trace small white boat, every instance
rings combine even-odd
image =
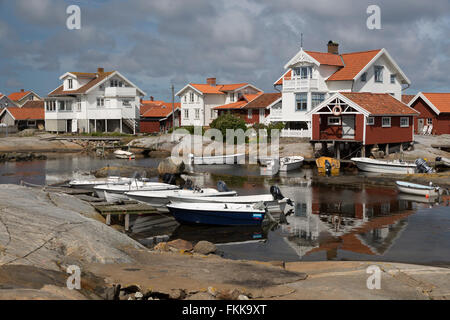
[[[102,178],[96,178],[94,177],[78,179],[74,179],[70,181],[69,182],[70,187],[82,189],[92,189],[96,186],[99,185],[110,184],[114,184],[118,185],[131,183],[131,182],[135,180],[134,178],[130,178],[117,176],[108,176],[110,177]]]
[[[300,156],[291,156],[289,157],[281,157],[280,160],[280,171],[285,172],[297,169],[301,167],[303,163],[304,159],[304,157]]]
[[[416,172],[417,165],[413,163],[397,160],[390,161],[388,160],[380,160],[368,158],[351,158],[351,160],[355,162],[358,169],[363,171],[381,173],[404,174],[412,174]]]
[[[170,184],[157,182],[153,182],[133,181],[132,183],[124,184],[108,184],[95,186],[94,189],[98,197],[104,199],[108,202],[114,202],[129,199],[125,194],[126,192],[135,191],[153,191],[172,190],[179,189],[179,186],[174,185]]]
[[[409,182],[401,181],[396,181],[396,185],[399,191],[405,193],[416,195],[419,195],[427,197],[437,197],[442,194],[443,190],[439,187],[434,185],[433,186],[431,182],[430,185],[425,185],[417,184]]]
[[[121,150],[116,150],[115,152],[114,150],[114,155],[116,158],[123,159],[135,159],[135,155],[132,153],[127,151]]]
[[[440,162],[445,165],[445,166],[450,167],[450,158],[442,157],[438,157],[437,156],[436,161]]]
[[[265,160],[263,162],[259,162],[262,164],[260,168],[260,175],[267,176],[271,176],[275,175],[279,172],[280,166],[280,162],[278,158],[273,158]]]
[[[226,191],[220,192],[219,190],[212,188],[203,188],[205,189],[185,190],[175,190],[153,191],[138,191],[126,192],[125,194],[128,198],[147,203],[156,208],[164,208],[170,201],[168,197],[174,196],[191,197],[230,196],[236,195],[236,191]]]
[[[222,164],[241,164],[245,163],[245,155],[246,154],[243,153],[239,154],[225,155],[211,156],[207,156],[199,157],[192,155],[194,154],[189,154],[189,160],[190,164],[199,165]]]

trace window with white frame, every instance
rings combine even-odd
[[[71,89],[73,88],[73,79],[68,79],[68,88]]]
[[[184,112],[184,117],[185,119],[189,119],[189,109],[185,109]]]
[[[191,92],[190,95],[190,102],[194,102],[194,93]]]
[[[248,119],[251,119],[252,117],[253,112],[252,109],[248,109]]]
[[[307,93],[305,92],[303,93],[299,93],[295,95],[296,101],[295,107],[295,111],[306,111],[307,109]]]
[[[211,109],[211,119],[212,119],[216,118],[217,112],[217,110]]]
[[[296,77],[300,77],[298,78],[305,79],[312,78],[312,67],[308,66],[306,67],[297,67],[293,69],[295,78]]]
[[[395,84],[396,82],[396,75],[395,74],[391,74],[390,79],[391,84]]]
[[[187,102],[187,95],[188,94],[184,95],[184,102]]]
[[[391,127],[391,117],[382,117],[382,127]]]
[[[81,101],[77,101],[76,106],[76,110],[77,112],[81,112]]]
[[[56,105],[55,101],[46,101],[46,110],[50,112],[52,112],[56,111]]]
[[[66,102],[64,101],[58,101],[58,111],[66,111]]]
[[[131,107],[131,100],[123,100],[122,103],[123,106],[127,107]]]
[[[427,125],[432,125],[433,123],[433,122],[432,118],[427,118]]]
[[[374,117],[368,117],[367,120],[367,125],[374,125],[375,119]]]
[[[197,120],[200,119],[200,109],[196,108],[195,111],[195,117],[193,117]]]
[[[341,125],[341,118],[339,117],[328,117],[328,125],[332,125],[330,126],[337,125]]]
[[[312,103],[312,108],[316,107],[318,105],[325,100],[325,94],[323,93],[312,93],[311,97]]]
[[[234,93],[230,93],[230,102],[234,102],[235,100],[235,94]]]
[[[361,76],[361,80],[362,82],[366,82],[367,80],[367,72],[364,72]]]
[[[119,85],[119,81],[116,79],[112,79],[114,80],[110,80],[110,87],[118,87]]]
[[[409,118],[407,117],[401,117],[400,120],[400,127],[409,127]]]
[[[383,83],[383,66],[374,66],[375,82]]]
[[[97,107],[104,107],[104,99],[102,98],[97,98]]]

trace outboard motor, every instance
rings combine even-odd
[[[270,188],[270,192],[275,200],[282,200],[286,198],[282,195],[281,191],[278,186],[271,186]],[[293,206],[293,201],[292,203],[291,199],[287,198],[287,203],[292,206]]]
[[[217,188],[219,192],[226,192],[230,191],[227,186],[225,182],[223,181],[219,181],[217,184]]]
[[[324,164],[325,166],[325,171],[328,177],[329,176],[331,175],[332,167],[331,163],[327,160],[326,159]]]
[[[191,179],[187,179],[185,183],[184,188],[188,190],[192,190],[193,188],[193,183]]]
[[[433,169],[428,165],[424,159],[420,158],[418,159],[416,159],[415,162],[417,169],[419,173],[432,173],[433,171]]]

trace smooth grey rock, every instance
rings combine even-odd
[[[206,255],[213,253],[214,253],[217,251],[217,247],[212,243],[208,241],[199,241],[194,247],[194,252]]]

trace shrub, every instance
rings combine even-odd
[[[211,122],[210,127],[216,129],[220,130],[223,136],[224,140],[226,139],[226,131],[227,129],[231,129],[235,130],[242,129],[244,132],[248,129],[244,120],[231,114],[225,114],[218,117]]]

